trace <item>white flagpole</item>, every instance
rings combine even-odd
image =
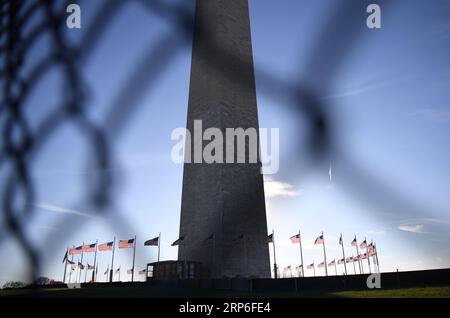
[[[324,235],[322,230],[322,241],[323,245],[324,257],[324,261],[326,265],[325,268],[325,275],[328,276],[327,263],[326,255],[325,244]]]
[[[134,240],[134,244],[133,257],[132,272],[131,282],[135,281],[134,280],[134,276],[135,260],[136,244],[136,236],[135,234]]]
[[[359,257],[358,240],[357,242],[356,236],[355,234],[355,243],[357,244],[355,244],[357,255],[359,267],[360,274],[363,274],[363,270],[361,265],[361,261]]]
[[[272,230],[272,241],[273,247],[274,263],[274,278],[276,279],[278,278],[277,271],[276,255],[275,242],[274,230]]]
[[[158,253],[157,266],[156,279],[158,279],[160,257],[160,248],[161,236],[161,232],[159,232],[158,241]],[[148,275],[147,271],[146,274],[147,275]]]
[[[303,261],[302,246],[302,240],[300,230],[299,231],[299,243],[300,251],[301,261],[302,277],[304,277],[304,265]]]
[[[344,249],[344,242],[343,237],[341,232],[340,239],[340,240],[342,251],[344,262],[345,275],[347,275],[346,259]]]
[[[370,258],[368,248],[368,243],[366,238],[365,236],[366,247],[366,251],[368,263],[369,270],[369,274],[371,273],[371,269]]]

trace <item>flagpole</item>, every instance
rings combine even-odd
[[[326,265],[327,263],[326,254],[325,245],[325,241],[323,231],[322,232],[322,238],[324,239],[322,239],[324,254],[324,259]],[[325,275],[328,276],[328,272],[327,267],[329,266],[325,266]]]
[[[71,265],[71,269],[69,273],[69,283],[71,283],[72,269],[72,263]],[[72,254],[71,257],[71,262],[73,262],[74,254]],[[75,247],[73,244],[73,248]]]
[[[355,263],[353,257],[353,253],[352,256],[352,261],[354,269],[354,273],[356,276],[356,268]]]
[[[316,276],[315,265],[313,261],[313,268],[314,278]]]
[[[136,244],[136,234],[134,238],[134,243],[133,258],[132,273],[131,282],[135,281],[134,280],[134,274],[135,260]]]
[[[344,262],[345,275],[347,275],[346,259],[344,249],[344,242],[343,237],[341,232],[341,238],[340,240],[342,251]]]
[[[356,234],[355,237],[355,244],[357,255],[356,257],[358,258],[359,270],[360,274],[362,274],[361,263],[359,256],[358,241],[357,243]]]
[[[114,272],[113,268],[114,260],[115,247],[116,237],[114,236],[112,252],[112,259],[110,273],[110,283],[114,282],[113,281]]]
[[[377,248],[375,244],[374,243],[375,255],[376,261],[378,269],[378,273],[381,273],[379,265],[378,254]]]
[[[90,266],[87,266],[85,269],[85,277],[84,282],[85,284],[87,279],[87,275],[88,267]],[[88,263],[86,264],[88,265]]]
[[[272,240],[273,248],[274,264],[274,278],[276,279],[278,278],[277,271],[276,254],[275,242],[274,229],[272,231]]]
[[[82,248],[81,259],[80,263],[83,264],[83,256],[84,254],[83,249],[84,249],[83,247],[85,243],[83,241]],[[80,266],[79,274],[79,278],[78,282],[81,283],[82,268]]]
[[[334,260],[335,269],[335,273],[337,277],[337,267],[336,260]],[[344,260],[344,265],[345,263],[345,258]]]
[[[302,245],[302,240],[300,230],[299,231],[299,240],[300,254],[301,258],[302,272],[302,277],[304,277],[304,265],[303,260]]]
[[[365,236],[366,247],[366,251],[368,264],[369,270],[369,274],[371,273],[371,269],[370,258],[368,249],[368,245],[366,237]]]
[[[160,248],[161,236],[161,232],[159,232],[158,243],[158,252],[157,267],[156,278],[157,280],[159,275],[159,271],[160,255]],[[147,271],[146,274],[147,275],[148,275]]]
[[[68,250],[70,249],[66,248],[66,256],[64,264],[65,264],[63,279],[63,283],[65,283],[66,277],[67,264],[68,256]]]
[[[95,250],[94,263],[94,267],[92,275],[92,282],[95,282],[95,272],[97,267],[96,266],[96,261],[98,246],[98,238],[96,241]]]

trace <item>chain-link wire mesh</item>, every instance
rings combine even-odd
[[[1,180],[1,212],[3,216],[3,227],[0,233],[0,246],[8,237],[13,237],[25,253],[29,264],[31,278],[35,280],[40,270],[40,260],[33,244],[26,235],[24,229],[33,212],[33,205],[36,200],[36,186],[28,168],[41,150],[55,135],[59,127],[73,124],[89,148],[89,162],[94,164],[97,172],[88,179],[82,205],[92,207],[98,213],[114,213],[112,228],[128,228],[132,227],[116,210],[113,197],[114,181],[110,168],[114,155],[114,141],[131,125],[134,114],[145,93],[151,90],[178,51],[191,45],[190,39],[194,19],[188,7],[191,3],[179,2],[175,4],[161,0],[144,0],[128,1],[114,0],[104,1],[99,11],[103,13],[86,26],[85,37],[76,45],[63,36],[67,14],[66,7],[71,1],[31,0],[27,1],[3,0],[0,4],[0,83],[1,87],[0,118],[1,139],[0,144],[0,168],[7,172]],[[320,91],[311,88],[309,83],[300,78],[295,82],[280,78],[258,67],[255,71],[259,91],[276,100],[284,107],[294,109],[300,119],[308,123],[309,135],[307,148],[295,144],[291,150],[293,161],[286,163],[295,170],[295,157],[307,155],[316,166],[330,161],[328,156],[339,157],[340,171],[350,177],[347,190],[355,196],[368,204],[376,204],[385,210],[404,211],[422,217],[433,213],[415,199],[402,195],[400,191],[382,182],[360,164],[354,161],[338,147],[340,135],[333,124],[334,114],[320,96]],[[105,125],[98,125],[85,114],[90,101],[87,92],[91,91],[84,82],[79,70],[80,65],[86,64],[97,47],[97,43],[122,9],[131,3],[138,3],[144,8],[170,22],[172,29],[170,33],[156,40],[148,50],[146,59],[136,65],[105,116]],[[332,84],[336,71],[344,62],[361,35],[353,26],[355,22],[349,12],[362,9],[350,0],[338,4],[329,18],[329,24],[325,25],[308,61],[301,64],[309,66],[305,73],[314,73],[314,77],[321,79],[321,89],[325,89]],[[24,104],[30,92],[48,72],[56,68],[61,71],[63,83],[62,102],[55,110],[48,113],[34,130],[30,128],[29,118],[25,116]],[[24,66],[30,57],[30,47],[42,36],[51,37],[51,52],[31,68]],[[211,54],[217,54],[219,38],[210,35]],[[327,39],[340,38],[339,46],[334,46],[330,55]],[[57,227],[66,228],[68,220],[63,219]],[[396,5],[386,1],[377,1],[385,7]],[[50,235],[43,239],[50,244],[54,244]],[[32,27],[28,27],[28,21],[39,20]],[[340,28],[333,27],[336,21],[340,21]],[[71,226],[71,231],[77,231],[78,226]],[[204,31],[207,35],[210,30],[205,27]],[[246,62],[236,60],[237,65]]]

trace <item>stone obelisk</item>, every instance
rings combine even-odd
[[[184,169],[181,210],[180,237],[184,237],[179,247],[178,260],[183,261],[197,261],[202,263],[211,278],[234,277],[270,277],[270,267],[263,179],[260,162],[247,163],[194,163],[194,147],[190,147],[192,163],[184,163]],[[197,0],[196,7],[192,55],[187,127],[192,136],[194,129],[194,120],[202,120],[202,130],[213,127],[222,130],[225,139],[226,128],[254,128],[258,131],[258,120],[248,4],[248,0]],[[203,141],[202,148],[208,143]],[[226,150],[224,146],[224,159]]]

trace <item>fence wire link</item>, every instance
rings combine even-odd
[[[131,115],[143,97],[148,92],[170,63],[177,51],[190,46],[189,40],[194,18],[188,6],[192,5],[181,0],[175,5],[163,0],[133,0],[154,15],[171,22],[173,28],[170,32],[154,42],[147,52],[148,59],[137,65],[129,79],[112,103],[104,125],[95,124],[86,114],[89,101],[86,93],[88,89],[78,69],[88,61],[99,40],[123,8],[134,1],[105,0],[99,10],[103,13],[89,24],[79,45],[69,43],[63,35],[67,13],[66,6],[79,1],[26,0],[0,0],[0,82],[1,88],[0,111],[0,128],[2,134],[0,144],[0,168],[7,172],[5,178],[0,178],[2,225],[7,231],[0,231],[0,245],[9,237],[16,239],[27,258],[31,279],[35,280],[39,274],[41,262],[37,252],[24,229],[34,210],[33,206],[36,196],[35,180],[31,177],[30,166],[45,144],[53,138],[61,126],[70,124],[76,127],[79,134],[89,146],[89,160],[97,171],[88,181],[84,202],[95,208],[96,213],[113,213],[115,226],[129,226],[115,209],[112,193],[114,182],[110,170],[113,155],[114,141],[129,124]],[[310,128],[308,152],[316,162],[322,162],[332,151],[342,158],[344,170],[352,171],[349,190],[357,196],[369,193],[379,193],[374,197],[367,198],[367,202],[389,205],[417,211],[419,216],[430,215],[429,211],[410,198],[399,196],[383,183],[378,181],[364,169],[336,148],[337,131],[332,130],[331,115],[319,97],[319,92],[307,89],[305,83],[288,82],[273,75],[258,67],[255,71],[261,92],[281,101],[282,106],[294,108],[302,118],[308,121]],[[35,86],[55,67],[61,71],[63,82],[63,102],[53,111],[48,113],[35,130],[31,130],[29,121],[24,114],[25,101]],[[30,51],[33,44],[43,35],[51,37],[51,52],[24,75],[24,61],[30,58]],[[345,45],[341,47],[339,59],[332,59],[333,69],[346,58],[345,53],[350,51],[359,34],[344,35]],[[351,1],[345,1],[335,12],[335,18],[351,9]],[[24,29],[37,14],[45,17],[25,34]],[[212,34],[209,38],[212,53],[218,50],[217,39]],[[326,37],[331,39],[339,37],[340,28],[334,28]],[[127,116],[123,116],[124,101],[127,101]],[[49,236],[43,240],[50,244],[53,238]],[[78,231],[75,227],[64,227],[69,231]],[[295,147],[293,159],[299,155]]]

